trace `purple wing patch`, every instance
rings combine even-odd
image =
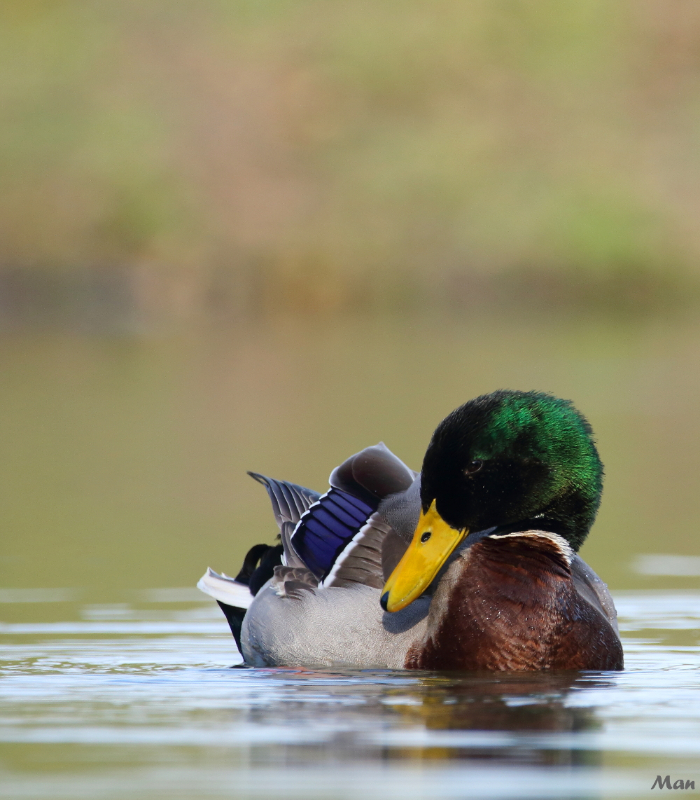
[[[301,518],[291,538],[294,550],[319,581],[323,580],[331,570],[336,560],[375,511],[379,503],[372,505],[336,488],[332,488],[307,510]]]

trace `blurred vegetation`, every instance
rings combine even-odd
[[[0,315],[3,319],[70,317],[147,320],[215,312],[230,316],[258,312],[324,313],[360,309],[411,309],[422,303],[459,310],[496,304],[644,309],[696,297],[700,274],[700,8],[696,0],[580,0],[574,4],[550,0],[433,0],[293,0],[180,0],[5,0],[0,23]]]

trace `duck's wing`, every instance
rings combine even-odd
[[[409,487],[404,491],[387,496],[379,505],[379,512],[396,534],[404,543],[404,550],[411,543],[419,518],[421,509],[420,492],[421,476],[416,473],[413,481]]]
[[[417,477],[382,444],[357,453],[335,470],[330,479],[331,488],[303,514],[289,540],[290,547],[305,567],[277,566],[272,578],[257,595],[243,621],[241,633],[242,651],[247,663],[254,665],[370,664],[385,667],[402,667],[408,647],[423,633],[429,603],[418,601],[399,615],[386,615],[378,601],[385,581],[387,554],[397,550],[396,562],[407,546],[381,511],[387,499],[410,489]]]
[[[296,553],[291,542],[291,536],[302,517],[321,497],[319,493],[296,484],[271,478],[261,474],[249,471],[248,474],[266,488],[279,529],[283,555],[282,560],[284,565],[294,567],[305,567],[304,562]],[[272,574],[265,575],[265,582]]]
[[[381,589],[385,580],[385,542],[387,552],[392,550],[392,543],[400,549],[402,545],[391,526],[378,510],[381,504],[388,496],[406,492],[415,481],[415,474],[382,443],[354,454],[334,470],[330,477],[331,489],[312,505],[302,517],[291,537],[291,547],[323,587],[341,587],[359,583]]]
[[[301,486],[255,473],[248,473],[266,488],[280,532],[281,546],[257,545],[250,550],[238,575],[234,578],[208,570],[197,586],[217,600],[228,620],[240,650],[241,626],[247,609],[262,586],[271,579],[271,586],[276,596],[298,599],[322,586],[346,587],[357,584],[380,589],[406,548],[406,544],[377,510],[388,497],[405,492],[415,481],[416,475],[381,443],[355,454],[334,470],[330,478],[331,489],[323,495]]]
[[[388,537],[392,536],[392,530],[381,518],[378,514],[374,512],[366,521],[338,555],[323,582],[323,587],[348,587],[355,583],[381,589],[385,582],[383,561],[384,545]]]
[[[600,612],[609,622],[619,637],[617,614],[612,597],[607,586],[588,564],[575,554],[571,563],[571,568],[574,585],[579,595]]]
[[[329,479],[330,486],[348,493],[368,503],[376,508],[382,500],[393,494],[406,491],[413,483],[417,474],[408,467],[381,442],[374,446],[368,447],[355,454],[333,470]]]
[[[313,490],[285,481],[276,480],[250,470],[247,474],[266,487],[271,502],[276,521],[281,530],[284,523],[292,523],[296,525],[310,506],[317,502],[321,495]]]

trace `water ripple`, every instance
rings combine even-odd
[[[617,598],[627,662],[624,673],[605,672],[499,675],[368,670],[241,669],[234,643],[215,606],[191,602],[175,589],[139,595],[134,602],[82,606],[77,618],[51,622],[4,622],[0,627],[0,740],[5,754],[0,767],[0,798],[183,798],[247,797],[332,798],[541,798],[644,797],[658,773],[699,780],[700,751],[700,593],[621,593]],[[36,763],[62,765],[50,778],[33,770]]]

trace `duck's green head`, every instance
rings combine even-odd
[[[412,544],[385,587],[383,603],[390,611],[403,608],[425,590],[454,548],[471,532],[497,527],[506,531],[535,529],[551,531],[563,536],[576,551],[581,546],[595,518],[601,497],[603,470],[588,422],[569,402],[544,393],[503,390],[479,397],[458,408],[442,421],[434,433],[424,459],[421,476],[421,497],[422,511]]]

